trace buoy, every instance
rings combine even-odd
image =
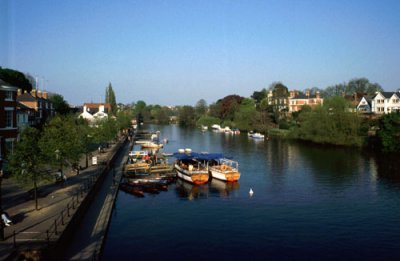
[[[251,187],[250,189],[249,194],[251,197],[254,193]]]

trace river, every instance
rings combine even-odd
[[[275,139],[260,141],[249,139],[246,134],[236,136],[193,129],[182,129],[175,125],[157,126],[153,125],[146,128],[161,131],[161,137],[169,140],[163,152],[174,152],[181,148],[190,148],[194,151],[222,152],[240,162],[241,178],[238,183],[230,184],[213,180],[206,185],[196,186],[180,181],[170,185],[168,191],[155,195],[148,194],[142,199],[120,191],[114,208],[103,254],[103,260],[120,260],[124,259],[141,260],[233,260],[298,259],[318,260],[357,259],[389,259],[400,258],[400,183],[393,167],[386,168],[385,163],[368,154],[355,149],[330,148]],[[255,192],[249,196],[250,188]]]

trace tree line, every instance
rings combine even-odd
[[[41,129],[30,127],[25,128],[21,134],[20,139],[9,159],[9,170],[12,178],[19,184],[24,187],[33,188],[36,208],[38,210],[37,195],[37,190],[38,186],[54,181],[54,171],[65,167],[74,168],[88,167],[89,154],[93,151],[100,145],[108,144],[110,141],[114,140],[123,129],[129,128],[131,117],[127,112],[120,112],[116,119],[110,117],[101,121],[97,121],[95,127],[89,125],[87,121],[81,118],[77,118],[74,114],[56,116],[49,120]],[[85,166],[80,166],[79,162],[83,156],[87,156]]]

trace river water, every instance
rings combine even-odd
[[[204,133],[196,129],[182,129],[175,125],[161,126],[152,125],[147,128],[161,131],[161,137],[169,140],[163,152],[174,152],[181,148],[190,148],[194,151],[221,152],[239,161],[242,176],[238,183],[230,184],[213,180],[206,185],[195,186],[179,180],[169,186],[168,191],[154,195],[148,194],[142,199],[119,191],[103,254],[103,260],[237,260],[296,259],[320,260],[355,259],[400,259],[400,184],[395,167],[385,168],[386,164],[372,156],[357,150],[316,146],[280,140],[258,141],[249,139],[246,134],[235,136],[208,131]],[[255,192],[249,196],[250,188]]]

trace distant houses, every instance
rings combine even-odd
[[[8,154],[12,152],[21,132],[28,126],[39,126],[45,122],[47,118],[54,116],[55,112],[52,104],[47,96],[47,92],[43,92],[32,90],[31,93],[23,92],[16,86],[12,86],[6,82],[0,79],[0,159],[4,160]]]
[[[289,112],[296,112],[300,110],[302,106],[307,105],[311,107],[314,107],[318,105],[322,105],[324,100],[324,99],[320,97],[320,94],[318,90],[315,94],[316,95],[311,95],[309,90],[304,93],[297,91],[293,90],[295,91],[290,91],[289,102],[288,101],[289,107]]]
[[[104,119],[108,118],[108,115],[111,111],[111,104],[109,103],[84,103],[82,113],[78,116],[80,117],[87,120],[91,123],[95,122],[95,121]]]
[[[16,118],[17,110],[17,92],[18,88],[7,83],[0,79],[0,161],[3,162],[7,155],[12,152],[18,136],[18,131]]]

